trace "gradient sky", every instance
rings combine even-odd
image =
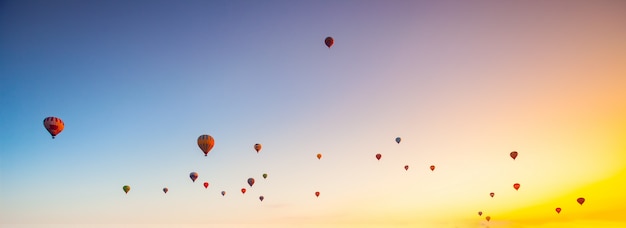
[[[625,227],[626,187],[626,7],[625,1],[195,1],[51,1],[0,1],[0,150],[0,224],[4,227],[85,227],[182,227],[204,227],[208,224],[240,227],[351,227]],[[41,123],[46,116],[62,117],[66,129],[53,140]],[[195,142],[202,133],[215,137],[215,147],[205,158]],[[250,176],[258,181],[245,195],[239,192]],[[330,49],[323,45],[325,36],[335,37],[335,45]],[[199,179],[193,184],[188,176],[191,171],[199,172]],[[256,142],[264,145],[258,155],[252,147]],[[582,207],[575,202],[578,196],[588,199]],[[520,153],[515,161],[508,156],[514,150]],[[122,191],[123,184],[132,186],[128,195]],[[522,184],[518,192],[511,185]],[[380,162],[373,156],[382,153]],[[393,139],[403,137],[399,145]],[[564,208],[559,215],[553,209]]]

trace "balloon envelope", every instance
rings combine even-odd
[[[46,117],[43,121],[44,126],[46,129],[51,135],[54,140],[55,136],[59,134],[64,128],[64,123],[60,118],[56,117]]]
[[[245,194],[246,190],[247,189],[243,188],[241,190],[242,194]]]
[[[324,43],[325,41],[325,45],[329,48],[334,44],[334,39],[331,37],[326,37]]]
[[[261,176],[265,179],[266,179],[268,175],[269,174],[265,173]]]
[[[264,199],[264,196],[260,196],[259,199],[261,201],[265,200]]]
[[[518,152],[514,151],[510,153],[510,156],[515,160],[518,155]]]
[[[254,149],[255,149],[258,154],[261,149],[262,149],[262,145],[257,143],[257,144],[254,145]]]
[[[195,181],[198,177],[198,173],[196,172],[191,172],[190,175],[189,175],[193,183],[194,181],[195,183]]]
[[[514,190],[518,190],[520,188],[520,184],[518,183],[516,183],[512,186],[516,189]]]
[[[490,221],[491,217],[489,216],[487,216],[485,217],[487,221]]]
[[[164,189],[163,187],[163,192],[166,193],[169,191],[167,187],[165,187]]]
[[[431,165],[430,168],[431,171],[434,171],[435,167],[434,165]]]
[[[315,191],[315,196],[318,197],[319,197],[320,193],[318,190],[316,193]]]
[[[493,192],[491,192],[490,195],[492,198],[494,197],[495,193]]]
[[[197,141],[198,145],[205,155],[206,157],[210,151],[214,146],[214,140],[212,136],[206,134],[204,135],[199,136]]]
[[[322,154],[317,154],[317,156],[318,160],[322,158]]]
[[[208,182],[204,182],[204,184],[203,184],[206,190],[207,187],[208,189],[209,183]]]
[[[126,185],[123,186],[123,191],[127,194],[130,190],[130,186]]]
[[[221,191],[221,195],[224,196],[225,196],[226,192],[225,191]]]
[[[577,202],[581,205],[585,202],[585,198],[581,197],[577,199]]]
[[[375,156],[377,160],[380,160],[382,156],[381,154],[376,154],[376,156]]]
[[[402,138],[398,137],[394,140],[399,144],[401,140],[401,139]]]
[[[561,210],[561,209],[562,208],[558,207],[555,209],[558,214],[560,214]]]
[[[409,166],[407,164],[406,166],[405,164],[404,169],[408,171]]]
[[[483,212],[482,214],[482,211],[478,211],[478,215],[481,216],[482,216]]]
[[[247,182],[250,186],[251,188],[253,186],[255,182],[254,178],[248,178]]]

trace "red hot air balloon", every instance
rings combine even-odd
[[[254,178],[249,178],[247,181],[247,182],[250,186],[251,188],[253,186],[255,182]]]
[[[431,171],[434,171],[435,170],[435,166],[433,165],[431,165],[430,168]]]
[[[315,191],[315,196],[318,197],[319,197],[320,193],[318,190],[316,193]]]
[[[261,202],[264,200],[264,196],[260,196],[259,199]]]
[[[257,143],[257,144],[254,145],[254,149],[255,149],[258,154],[261,149],[262,149],[262,145]]]
[[[203,184],[206,190],[207,187],[208,189],[209,183],[208,182],[204,182],[204,184]]]
[[[376,154],[376,156],[375,156],[377,160],[380,160],[382,156],[381,154]]]
[[[585,198],[581,197],[577,199],[577,202],[581,205],[585,202]]]
[[[193,183],[194,181],[195,183],[195,181],[198,177],[198,173],[196,172],[191,172],[190,175],[189,175]]]
[[[242,194],[245,194],[246,193],[246,189],[244,188],[241,189]]]
[[[518,152],[514,151],[510,153],[511,158],[513,158],[515,160],[518,155]]]
[[[557,214],[560,214],[561,210],[561,209],[562,208],[558,207],[554,210],[556,210]]]
[[[163,187],[163,192],[166,193],[168,192],[168,188],[166,186],[164,189]]]
[[[518,190],[520,188],[520,184],[518,183],[516,183],[512,186],[516,189],[514,190]]]
[[[326,37],[324,43],[325,41],[325,45],[329,48],[331,48],[331,47],[334,43],[334,39],[331,37]]]
[[[199,136],[197,141],[198,145],[205,155],[206,157],[210,151],[214,146],[214,138],[211,136],[206,134],[204,135]]]
[[[488,221],[490,221],[491,217],[490,216],[486,216],[485,219]]]
[[[489,195],[493,198],[495,194],[494,192],[491,192]]]
[[[43,121],[44,126],[46,129],[51,135],[54,140],[55,136],[59,134],[64,128],[64,123],[60,118],[56,117],[46,117]]]
[[[410,166],[406,165],[405,164],[404,169],[408,171],[409,167]]]
[[[482,214],[482,211],[478,211],[478,215],[481,216],[482,216],[483,212]]]

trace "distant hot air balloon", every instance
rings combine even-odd
[[[209,183],[208,182],[204,182],[204,184],[203,184],[206,190],[207,187],[208,189]]]
[[[243,188],[241,190],[242,194],[245,194],[246,190],[247,189]]]
[[[266,179],[268,175],[269,174],[265,173],[261,176],[265,179]]]
[[[577,199],[577,202],[581,205],[585,202],[585,198],[581,197]]]
[[[401,137],[397,137],[396,139],[395,137],[395,141],[399,144],[401,140]]]
[[[320,193],[318,190],[316,193],[315,191],[315,196],[318,197],[319,197]]]
[[[510,156],[515,160],[518,155],[518,152],[514,151],[510,153]]]
[[[253,186],[255,182],[254,178],[248,178],[247,182],[250,186],[251,188]]]
[[[191,172],[190,175],[189,175],[192,180],[192,182],[196,182],[195,181],[198,177],[198,173],[196,172]]]
[[[562,208],[558,207],[555,209],[558,214],[560,214],[561,210],[561,209]]]
[[[213,148],[214,144],[214,140],[212,136],[204,134],[206,135],[203,135],[199,136],[197,141],[198,145],[205,155],[206,157],[212,148]]]
[[[331,48],[331,47],[334,43],[334,39],[331,37],[326,37],[324,43],[325,41],[325,45],[329,48]]]
[[[123,191],[127,194],[130,190],[130,186],[128,185],[124,185],[123,187]]]
[[[166,193],[169,191],[167,187],[165,187],[164,189],[163,187],[163,192]]]
[[[485,219],[488,221],[490,221],[491,217],[490,216],[486,216]]]
[[[375,156],[377,160],[380,160],[382,156],[381,154],[376,154],[376,156]]]
[[[406,165],[405,164],[404,169],[408,171],[409,167],[410,166]]]
[[[224,196],[225,196],[226,192],[225,191],[221,191],[221,195]]]
[[[255,149],[258,154],[261,149],[262,149],[262,145],[258,143],[254,145],[254,149]]]
[[[516,189],[514,190],[518,190],[520,188],[520,184],[518,183],[516,183],[512,186]]]
[[[322,154],[317,154],[318,161],[319,160],[322,158]]]
[[[430,168],[431,171],[434,171],[435,167],[434,165],[431,165]]]
[[[46,129],[51,135],[54,140],[55,136],[59,134],[64,128],[64,123],[60,118],[56,117],[46,117],[43,121],[44,126]]]
[[[261,202],[264,200],[264,196],[260,196],[259,199]]]
[[[481,216],[482,216],[483,212],[482,214],[482,211],[478,211],[478,215]]]
[[[495,194],[494,192],[491,192],[489,195],[493,198]]]

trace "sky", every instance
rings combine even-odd
[[[0,227],[204,227],[218,224],[222,227],[459,227],[625,227],[626,136],[626,1],[347,1],[134,1],[0,0],[0,198]],[[50,115],[63,119],[66,128],[53,140],[41,122]],[[206,158],[196,143],[198,136],[209,133],[215,140],[215,145]],[[335,43],[329,49],[323,42],[330,35]],[[188,173],[199,172],[199,179],[192,183]],[[253,147],[258,142],[264,146],[258,154]],[[514,161],[508,154],[514,150],[520,153]],[[245,181],[251,177],[257,181],[251,188]],[[126,184],[132,188],[126,195],[121,187]],[[580,197],[587,199],[581,206],[575,200]]]

